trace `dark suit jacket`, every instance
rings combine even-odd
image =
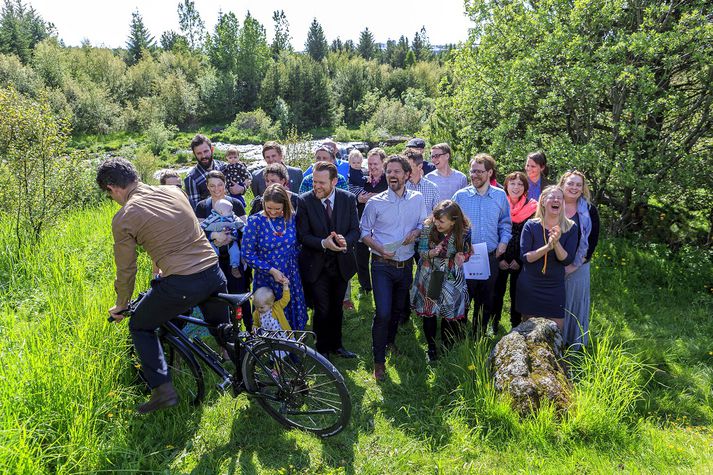
[[[302,169],[287,166],[290,190],[294,193],[298,193],[302,182],[303,176]],[[253,179],[251,183],[251,187],[254,196],[262,195],[266,188],[266,186],[262,168],[253,172]]]
[[[320,199],[316,197],[312,191],[301,194],[298,208],[297,219],[298,240],[303,245],[299,258],[300,269],[303,280],[309,283],[316,281],[322,271],[326,256],[330,254],[335,255],[341,276],[347,281],[357,272],[355,246],[360,236],[359,221],[357,215],[356,198],[352,193],[336,188],[332,216],[335,232],[344,236],[347,243],[347,251],[337,253],[322,248],[321,240],[327,237],[331,232],[328,225],[324,207]]]

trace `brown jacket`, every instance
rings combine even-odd
[[[137,246],[142,246],[156,265],[162,270],[162,276],[195,274],[217,264],[218,260],[198,222],[186,196],[180,189],[174,186],[164,186],[156,187],[138,183],[134,189],[129,192],[126,203],[115,215],[112,221],[116,270],[115,288],[117,295],[117,305],[126,305],[133,294],[137,264]]]

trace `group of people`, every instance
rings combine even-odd
[[[263,144],[264,168],[249,173],[235,148],[228,149],[225,162],[214,159],[211,141],[199,133],[190,144],[197,163],[182,181],[173,171],[162,174],[160,187],[150,187],[135,180],[118,182],[100,166],[96,182],[123,206],[113,221],[116,249],[142,244],[160,271],[149,293],[152,316],[142,317],[141,305],[129,326],[140,358],[151,360],[148,367],[156,370],[152,388],[166,386],[165,366],[146,330],[178,313],[175,306],[197,305],[201,300],[196,294],[169,305],[170,294],[151,296],[169,280],[181,280],[205,271],[203,265],[174,268],[175,256],[164,257],[164,249],[180,249],[181,261],[194,260],[187,243],[201,241],[199,258],[204,261],[206,249],[214,253],[209,272],[222,271],[224,288],[231,293],[254,289],[253,313],[248,302],[242,310],[247,329],[304,330],[310,307],[318,352],[353,359],[357,355],[345,347],[342,334],[343,310],[352,308],[350,282],[356,273],[362,294],[372,294],[375,308],[372,325],[373,376],[379,381],[385,377],[387,352],[396,350],[397,329],[413,312],[422,317],[429,361],[438,359],[437,324],[441,320],[441,340],[446,349],[464,335],[472,302],[471,332],[482,336],[490,325],[497,334],[509,277],[512,327],[535,315],[556,321],[567,343],[577,349],[587,343],[589,315],[589,262],[598,241],[599,217],[590,200],[586,177],[579,171],[566,172],[555,186],[548,181],[545,153],[529,154],[524,169],[508,174],[501,185],[496,178],[496,162],[489,154],[476,154],[469,162],[469,177],[451,167],[451,148],[445,142],[430,147],[430,163],[424,159],[425,140],[411,139],[403,153],[389,156],[380,148],[369,149],[365,157],[356,149],[342,159],[336,143],[326,140],[314,153],[315,163],[305,171],[285,165],[281,146],[274,141]],[[175,212],[191,210],[189,232],[170,226],[184,243],[154,243],[155,236],[141,237],[116,222],[155,197],[150,206],[165,205],[166,199],[181,201]],[[118,317],[129,298],[135,272],[135,250],[130,259],[117,256],[117,303],[109,312]],[[170,391],[157,390],[148,403],[148,411],[172,401]],[[244,195],[249,188],[254,196],[248,217]],[[117,167],[117,159],[109,159],[107,168]]]

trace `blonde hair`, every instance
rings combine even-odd
[[[253,296],[253,305],[257,306],[269,303],[272,304],[275,302],[275,297],[274,293],[271,288],[267,287],[260,287],[254,291]]]
[[[579,176],[582,180],[582,196],[588,203],[591,202],[591,194],[589,189],[587,180],[584,174],[576,169],[572,171],[568,171],[563,174],[560,179],[558,185],[560,188],[564,189],[564,185],[567,179],[573,176]]]
[[[558,224],[563,234],[570,230],[575,223],[572,219],[567,218],[564,208],[564,191],[558,186],[552,185],[545,188],[540,195],[537,208],[535,215],[534,220],[539,221],[544,228],[545,206],[545,201],[552,193],[557,191],[561,192],[563,196],[562,201],[562,206]]]

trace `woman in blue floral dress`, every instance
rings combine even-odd
[[[277,300],[281,298],[284,281],[289,282],[291,296],[289,304],[285,309],[285,315],[292,329],[297,330],[304,330],[307,320],[307,311],[304,294],[297,263],[298,248],[294,213],[288,193],[281,185],[273,184],[266,189],[263,195],[263,211],[250,217],[243,231],[242,249],[245,261],[255,270],[253,288],[268,287],[272,289]]]

